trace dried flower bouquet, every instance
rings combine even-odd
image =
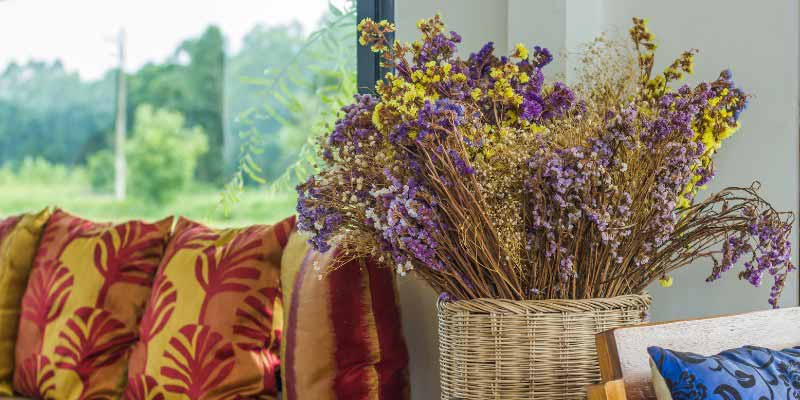
[[[714,177],[713,156],[736,128],[749,99],[724,70],[716,80],[692,87],[675,85],[692,70],[695,51],[686,51],[660,74],[653,73],[655,42],[643,19],[634,19],[628,44],[600,37],[586,48],[576,84],[546,83],[542,69],[553,59],[548,49],[518,45],[510,56],[497,57],[491,42],[465,59],[455,54],[460,35],[446,31],[439,16],[418,23],[423,39],[407,44],[388,40],[393,24],[366,19],[359,24],[360,42],[382,55],[383,64],[395,70],[375,86],[375,94],[358,95],[329,134],[320,140],[321,169],[298,188],[299,227],[311,234],[310,243],[325,252],[333,240],[347,248],[344,256],[374,255],[404,274],[413,270],[446,298],[577,299],[640,293],[653,281],[672,282],[668,274],[702,257],[713,260],[710,282],[743,261],[739,277],[758,287],[766,274],[774,279],[769,303],[776,306],[788,273],[792,271],[790,235],[794,214],[776,211],[757,192],[759,186],[729,188],[696,202],[695,194]]]

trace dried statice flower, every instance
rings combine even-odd
[[[579,79],[573,86],[546,80],[544,70],[554,57],[546,48],[517,45],[509,56],[497,56],[491,41],[464,59],[456,55],[461,36],[446,30],[439,16],[418,23],[423,38],[410,44],[391,41],[392,23],[366,19],[359,24],[360,42],[380,54],[383,65],[395,69],[376,85],[374,95],[358,95],[342,112],[331,132],[320,140],[319,151],[324,164],[319,172],[298,187],[299,228],[310,233],[310,244],[324,252],[336,241],[352,255],[370,255],[392,265],[401,275],[413,270],[449,301],[481,297],[527,299],[608,297],[641,292],[649,284],[703,257],[715,262],[708,280],[712,282],[741,264],[740,278],[758,287],[768,275],[774,280],[769,302],[775,306],[791,269],[789,236],[794,216],[774,210],[757,192],[757,187],[729,188],[696,202],[695,197],[714,176],[713,156],[736,129],[749,97],[733,83],[730,71],[723,71],[716,80],[692,86],[678,84],[693,68],[694,50],[685,51],[661,73],[653,72],[656,44],[643,19],[635,19],[628,45],[602,37],[589,44],[580,60]]]

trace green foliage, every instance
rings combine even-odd
[[[52,163],[41,157],[27,157],[15,167],[10,163],[6,163],[0,170],[0,182],[7,183],[32,182],[37,183],[48,184],[71,181],[70,182],[82,181],[84,177],[82,169],[71,169],[61,165]]]
[[[86,156],[105,146],[105,134],[113,125],[113,74],[108,74],[102,79],[91,82],[82,81],[76,73],[67,72],[59,61],[48,63],[32,61],[24,65],[11,63],[0,74],[0,162],[10,162],[18,164],[27,157],[41,157],[53,163],[72,165],[83,163]]]
[[[115,174],[114,155],[112,150],[101,150],[88,157],[87,162],[87,171],[91,187],[98,192],[108,192],[113,189],[115,180]]]
[[[203,155],[197,171],[197,177],[205,182],[221,183],[223,178],[225,140],[223,123],[225,61],[224,38],[219,28],[210,25],[200,37],[186,40],[177,48],[173,57],[160,64],[148,64],[129,78],[129,116],[142,104],[149,104],[160,109],[166,109],[180,113],[185,117],[187,126],[200,126],[207,137],[209,150]]]
[[[198,177],[206,182],[222,183],[223,179],[224,157],[224,135],[223,128],[224,114],[224,81],[226,57],[224,48],[225,40],[220,30],[215,26],[210,26],[200,38],[184,41],[178,52],[185,52],[190,60],[186,72],[187,86],[193,88],[188,104],[191,108],[185,112],[189,125],[197,125],[203,128],[208,138],[208,150],[202,155],[198,170]]]
[[[8,190],[35,185],[39,203],[68,205],[87,199],[74,207],[90,216],[103,214],[141,216],[130,210],[134,203],[156,204],[157,210],[180,192],[181,204],[189,197],[197,204],[194,214],[225,177],[233,177],[221,201],[235,221],[246,215],[261,223],[257,216],[270,214],[274,210],[253,200],[257,195],[252,188],[270,183],[268,198],[293,198],[291,186],[310,172],[316,162],[312,145],[317,136],[329,129],[340,106],[348,102],[356,90],[355,6],[353,2],[342,10],[333,7],[320,23],[320,29],[307,38],[299,23],[277,26],[257,25],[247,34],[239,51],[225,55],[224,36],[215,26],[181,43],[169,58],[149,64],[128,74],[128,181],[131,200],[115,203],[112,194],[114,174],[112,150],[114,124],[115,70],[110,70],[99,80],[82,80],[78,74],[66,70],[60,62],[31,62],[25,65],[11,64],[0,72],[0,166],[0,214],[19,209],[25,203],[23,194],[14,205],[3,201]],[[177,135],[174,124],[153,131],[163,133],[142,135],[137,110],[149,103],[154,120],[163,110],[169,116],[182,115],[184,120]],[[211,199],[204,214],[212,213],[217,200]],[[204,135],[207,151],[202,154],[199,135]],[[203,196],[191,194],[198,184],[203,187]],[[90,202],[103,210],[93,212],[87,208]],[[134,210],[147,217],[152,210]],[[177,139],[185,134],[195,139]],[[185,128],[198,126],[202,131]],[[201,183],[192,182],[192,175]]]
[[[285,194],[265,195],[261,190],[249,189],[244,192],[238,207],[228,216],[223,218],[221,214],[213,212],[218,196],[218,188],[195,184],[185,187],[179,200],[168,204],[160,204],[131,197],[123,201],[115,200],[113,193],[99,193],[88,190],[86,182],[73,181],[46,183],[24,182],[15,178],[13,183],[5,183],[2,177],[6,169],[0,168],[0,217],[38,210],[48,206],[57,206],[82,217],[97,221],[125,221],[133,219],[153,221],[172,215],[181,215],[217,227],[234,226],[238,227],[258,224],[273,223],[291,215],[296,199],[294,194]]]
[[[16,175],[13,169],[9,163],[0,167],[0,185],[13,185],[17,180]]]
[[[313,121],[329,121],[322,106],[339,93],[346,93],[345,98],[355,92],[355,14],[352,4],[344,10],[333,8],[321,22],[323,27],[307,39],[299,23],[275,26],[257,25],[245,36],[240,50],[225,57],[224,37],[218,28],[210,26],[201,35],[183,41],[171,56],[162,61],[148,64],[127,76],[127,113],[130,117],[141,104],[182,113],[188,126],[201,126],[208,139],[209,150],[198,163],[196,178],[214,184],[222,183],[223,176],[242,173],[242,184],[276,180],[287,177],[286,171],[300,171],[310,165],[301,146],[308,142],[309,132],[319,132]],[[77,73],[66,71],[60,62],[47,63],[34,61],[24,65],[12,64],[0,72],[0,163],[9,162],[17,165],[26,157],[43,157],[49,161],[70,166],[88,164],[90,155],[112,147],[114,118],[115,70],[110,70],[101,80],[83,81]],[[133,127],[133,118],[128,118],[129,132]],[[242,165],[252,166],[248,174]]]
[[[191,182],[199,158],[208,151],[208,142],[201,127],[185,128],[185,118],[179,113],[162,109],[154,110],[152,106],[143,105],[136,109],[133,135],[126,148],[129,181],[129,192],[134,195],[146,198],[160,204],[168,202]]]
[[[65,166],[49,163],[46,159],[39,157],[33,158],[25,158],[17,170],[17,176],[20,180],[47,183],[62,181],[67,179],[70,174]]]
[[[239,169],[239,149],[250,140],[244,132],[256,132],[260,142],[258,147],[262,152],[250,152],[252,164],[257,165],[261,175],[265,180],[270,180],[280,175],[290,161],[286,155],[295,149],[286,149],[278,139],[279,121],[265,117],[260,105],[264,103],[271,107],[280,107],[276,100],[270,98],[267,86],[253,85],[250,81],[263,79],[265,70],[279,69],[285,65],[287,60],[292,59],[304,43],[304,35],[300,24],[291,24],[284,26],[271,26],[257,25],[244,37],[242,50],[228,59],[226,74],[226,101],[228,116],[226,128],[226,144],[227,150],[226,177]],[[303,90],[289,81],[292,90]]]
[[[263,98],[256,102],[260,106],[250,108],[240,113],[240,161],[237,169],[221,194],[220,208],[226,213],[233,209],[248,179],[260,183],[271,180],[270,191],[286,191],[314,171],[318,162],[314,148],[317,139],[332,127],[342,106],[349,103],[357,90],[356,63],[356,23],[355,2],[350,2],[342,10],[331,4],[329,14],[323,19],[321,28],[311,34],[305,42],[280,69],[267,68],[262,77],[246,78],[241,81],[260,89]],[[255,161],[274,147],[285,151],[280,174],[271,179]],[[277,132],[263,129],[265,120],[280,126]]]

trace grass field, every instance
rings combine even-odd
[[[217,227],[242,226],[258,223],[272,223],[293,214],[296,197],[293,192],[279,193],[271,193],[265,190],[250,189],[243,193],[240,202],[234,205],[231,214],[226,218],[217,206],[220,198],[219,190],[208,187],[195,186],[181,194],[170,204],[158,205],[133,197],[120,201],[115,200],[113,195],[95,193],[85,184],[70,179],[63,182],[47,183],[9,182],[0,182],[0,216],[11,215],[41,209],[47,206],[56,206],[76,215],[95,221],[120,221],[132,219],[156,220],[170,215],[183,216]]]

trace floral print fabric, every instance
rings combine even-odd
[[[779,400],[800,398],[800,346],[779,351],[753,346],[747,346],[722,352],[720,354],[706,357],[692,353],[674,351],[653,346],[648,348],[648,352],[666,383],[674,400],[722,399],[726,400],[751,399],[764,399]]]

